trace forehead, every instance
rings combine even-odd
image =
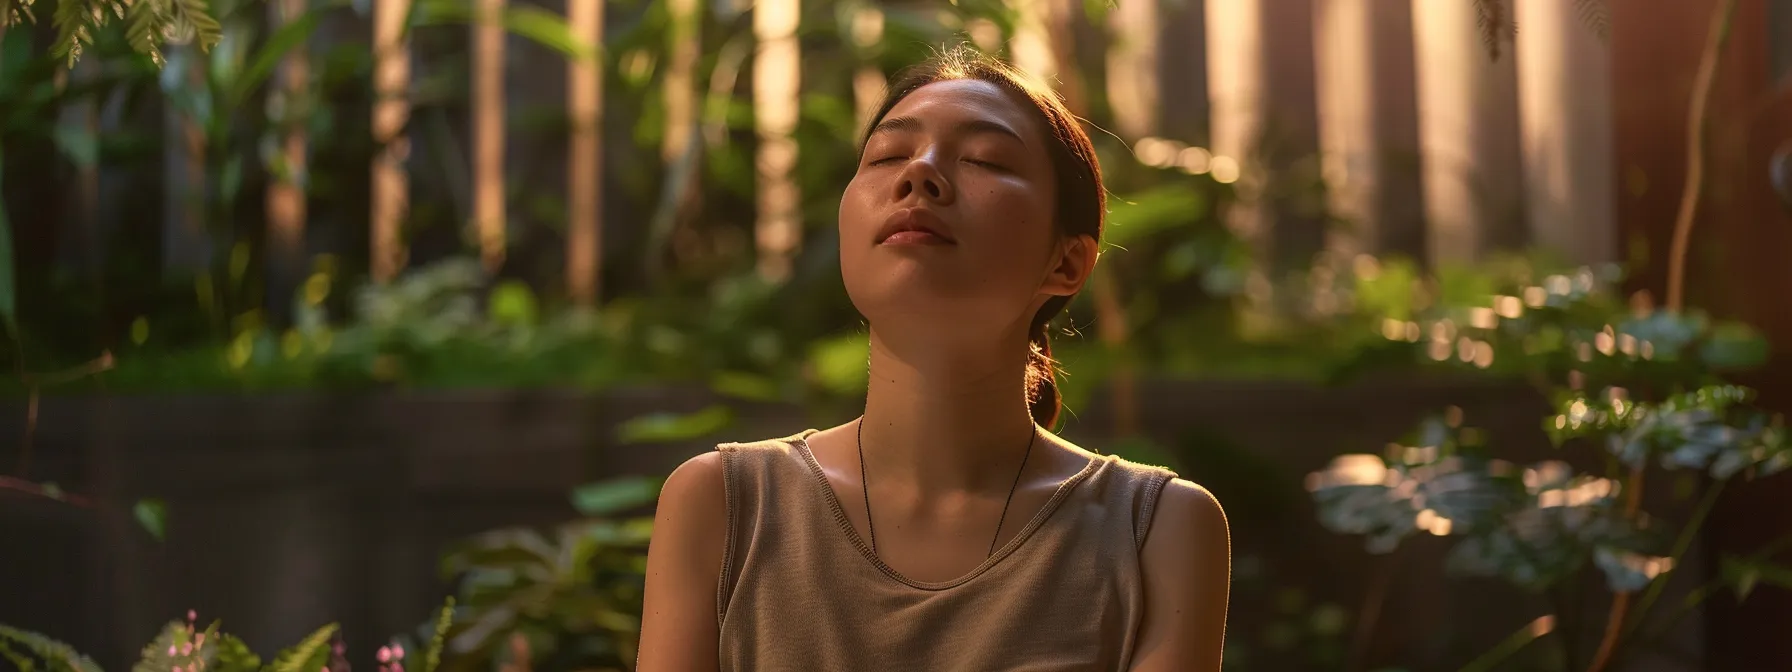
[[[886,118],[914,118],[926,123],[936,120],[947,123],[980,120],[1000,122],[1028,138],[1039,137],[1040,131],[1037,114],[1014,94],[991,82],[971,79],[959,79],[934,82],[918,88],[906,96],[886,114]]]

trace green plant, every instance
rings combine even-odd
[[[1643,643],[1658,632],[1647,622],[1667,576],[1688,550],[1725,484],[1734,479],[1764,477],[1792,466],[1792,445],[1782,418],[1751,408],[1752,391],[1724,383],[1719,374],[1749,369],[1765,360],[1765,344],[1747,325],[1629,305],[1615,294],[1616,270],[1535,274],[1528,263],[1508,260],[1491,271],[1448,270],[1427,280],[1393,265],[1359,274],[1358,305],[1388,340],[1433,366],[1503,375],[1530,382],[1556,405],[1542,425],[1560,447],[1591,447],[1610,466],[1607,475],[1581,473],[1559,460],[1519,466],[1501,458],[1499,448],[1453,408],[1425,421],[1412,437],[1380,454],[1345,455],[1308,479],[1324,525],[1340,533],[1366,535],[1370,553],[1389,553],[1408,536],[1422,532],[1460,538],[1446,566],[1454,572],[1495,577],[1551,597],[1559,619],[1579,600],[1571,579],[1585,567],[1600,570],[1614,595],[1643,594],[1635,610],[1608,619],[1614,647]],[[1675,531],[1641,509],[1644,474],[1695,474],[1705,493]],[[1567,636],[1562,643],[1569,667],[1584,659]],[[1750,559],[1754,579],[1781,570]],[[1615,649],[1590,659],[1617,659]],[[1550,631],[1538,627],[1526,642]]]
[[[652,528],[652,517],[619,518],[621,514],[652,502],[658,491],[656,479],[626,478],[586,486],[572,493],[572,502],[586,518],[545,532],[522,528],[497,530],[479,535],[443,557],[443,575],[460,580],[460,606],[447,633],[448,649],[454,655],[448,670],[474,670],[524,654],[531,665],[549,669],[626,669],[632,665],[639,632],[646,544]]]
[[[202,672],[323,672],[347,670],[346,652],[336,624],[325,625],[265,662],[241,640],[221,630],[218,620],[201,629],[197,626],[197,614],[189,610],[184,621],[171,621],[142,650],[140,659],[132,668],[134,672]],[[39,634],[0,625],[0,656],[22,672],[41,668],[49,672],[102,672],[96,663],[67,645]],[[442,635],[455,602],[450,597],[430,637],[432,644],[411,669],[421,672],[436,672],[440,658]],[[388,655],[383,649],[380,662],[382,672],[388,672]]]
[[[133,48],[158,63],[162,62],[161,46],[168,43],[179,44],[196,42],[203,51],[216,44],[222,37],[221,26],[210,16],[205,0],[57,0],[51,22],[58,32],[52,51],[58,59],[65,59],[71,65],[81,56],[85,47],[92,45],[97,34],[117,19],[127,22],[126,33]],[[36,19],[35,9],[40,7],[35,0],[0,0],[0,33],[9,26]]]

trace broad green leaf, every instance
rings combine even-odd
[[[558,556],[558,551],[540,532],[526,528],[507,528],[480,533],[442,557],[439,570],[445,579],[475,569],[496,570],[552,566]]]
[[[1182,184],[1171,184],[1123,199],[1113,199],[1104,234],[1104,246],[1124,248],[1155,232],[1179,225],[1196,221],[1205,214],[1206,202],[1201,194]]]
[[[138,500],[133,509],[134,517],[147,532],[158,541],[165,541],[166,521],[167,513],[165,504],[161,499],[151,499]]]
[[[506,29],[574,59],[595,58],[599,49],[577,37],[565,19],[557,14],[533,6],[514,6],[506,9],[500,20]],[[431,0],[413,5],[413,26],[472,23],[479,20],[468,3],[451,0]]]
[[[331,639],[338,628],[338,624],[329,624],[315,631],[297,644],[278,654],[272,663],[263,668],[262,672],[319,672],[329,661]]]
[[[577,37],[565,19],[558,14],[534,6],[521,5],[508,8],[503,18],[505,27],[512,32],[555,50],[570,59],[583,60],[595,58],[599,53],[595,46]]]
[[[863,390],[868,383],[868,370],[869,338],[867,333],[857,332],[852,334],[820,341],[811,346],[808,358],[809,369],[817,385],[831,392],[847,394]]]
[[[217,645],[217,662],[218,668],[209,672],[256,672],[260,667],[263,661],[243,641],[232,635],[226,634],[218,636]]]
[[[35,672],[35,663],[33,659],[14,649],[3,640],[0,640],[0,657],[7,660],[20,672]]]
[[[1792,567],[1750,557],[1725,557],[1721,565],[1721,574],[1734,586],[1739,600],[1745,599],[1757,585],[1764,584],[1792,591]]]
[[[305,44],[316,29],[319,17],[315,10],[301,15],[272,34],[259,50],[251,57],[249,66],[232,84],[230,101],[234,107],[249,97],[271,74],[288,52]]]
[[[74,124],[58,124],[53,133],[56,146],[78,167],[91,167],[98,163],[99,144],[97,134],[90,130]]]
[[[536,297],[526,283],[514,280],[507,280],[494,287],[489,299],[488,312],[493,321],[504,325],[519,326],[537,324],[539,313]]]
[[[66,644],[37,633],[0,625],[0,642],[11,642],[27,650],[47,663],[51,669],[59,668],[72,672],[100,672],[101,668],[93,661]]]
[[[657,479],[641,477],[615,479],[581,486],[573,491],[571,497],[574,508],[586,516],[598,516],[610,514],[652,502],[660,489]]]
[[[733,409],[725,405],[717,404],[693,413],[656,413],[633,418],[623,423],[617,430],[618,441],[625,443],[645,443],[682,441],[696,439],[716,434],[731,425],[735,419]]]
[[[1765,338],[1756,330],[1745,324],[1737,322],[1722,322],[1713,326],[1709,338],[1701,348],[1701,358],[1713,368],[1724,370],[1744,370],[1759,366],[1767,361],[1769,347]]]
[[[752,373],[733,371],[721,371],[712,377],[710,383],[711,390],[723,395],[750,401],[773,402],[783,399],[783,392],[778,381],[771,377]]]

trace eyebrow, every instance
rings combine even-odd
[[[994,134],[1007,136],[1024,145],[1028,144],[1022,136],[1007,125],[987,119],[971,119],[955,125],[953,130],[966,134]],[[873,137],[881,133],[893,133],[920,132],[925,125],[916,117],[893,117],[884,119],[874,127],[867,137]]]

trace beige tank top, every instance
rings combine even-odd
[[[1169,470],[1102,455],[1064,482],[1015,537],[967,575],[944,583],[914,582],[881,562],[857,533],[805,441],[814,429],[781,439],[722,445],[728,528],[717,598],[722,671],[826,670],[847,672],[893,670],[944,672],[1125,670],[1129,666],[1144,607],[1139,553],[1161,488],[1174,474]]]

